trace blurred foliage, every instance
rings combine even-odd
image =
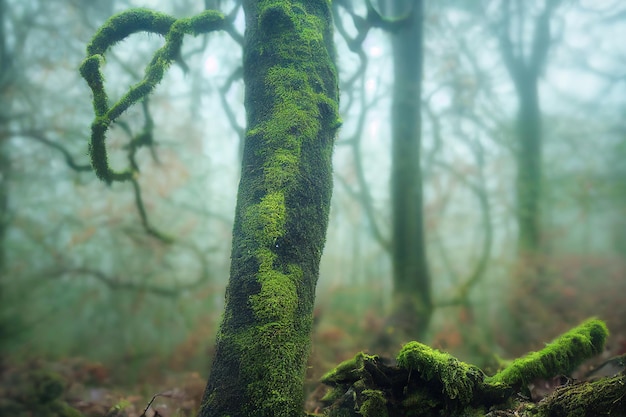
[[[148,149],[137,151],[144,202],[152,223],[178,241],[166,246],[142,230],[131,184],[100,185],[93,173],[74,170],[63,153],[48,143],[62,145],[78,167],[89,163],[86,153],[92,109],[87,85],[79,78],[78,69],[91,35],[111,14],[131,6],[156,7],[179,18],[201,12],[204,2],[188,0],[165,5],[146,0],[86,1],[5,0],[3,54],[10,54],[14,68],[0,69],[0,150],[10,163],[0,182],[7,185],[8,207],[0,216],[8,226],[0,244],[6,264],[0,274],[0,328],[6,361],[19,362],[35,357],[57,359],[72,356],[103,362],[113,380],[127,382],[154,377],[165,370],[196,370],[205,378],[228,275],[232,220],[239,172],[240,132],[244,124],[240,45],[225,33],[183,41],[182,65],[174,66],[150,100],[150,113],[155,124],[154,155]],[[626,29],[618,18],[625,5],[585,6],[570,2],[556,16],[557,36],[540,82],[545,142],[543,164],[545,251],[542,258],[547,296],[540,305],[532,293],[524,295],[525,307],[543,312],[533,324],[533,346],[512,346],[503,317],[521,312],[507,311],[503,302],[515,267],[514,162],[511,151],[516,99],[486,22],[463,2],[448,0],[430,4],[426,11],[426,48],[423,101],[425,221],[436,311],[427,342],[480,366],[493,360],[493,353],[508,356],[535,348],[591,314],[604,319],[612,331],[607,348],[614,354],[626,349],[623,297],[626,287],[626,139],[623,64],[626,57],[617,46]],[[374,232],[389,235],[389,47],[382,32],[371,29],[356,52],[338,35],[338,62],[342,83],[342,127],[335,151],[335,183],[330,224],[318,288],[316,320],[310,375],[313,380],[340,361],[368,348],[390,305],[390,264],[385,246]],[[134,35],[106,58],[105,77],[112,100],[142,77],[142,69],[164,41],[159,36]],[[124,142],[144,126],[144,113],[138,109],[127,112],[111,130],[111,165],[125,166]],[[464,297],[458,296],[480,259],[487,233],[481,198],[486,195],[493,242],[486,267]],[[338,16],[353,36],[358,22],[343,8]],[[365,3],[353,2],[354,14],[365,15]],[[365,192],[371,196],[371,208],[364,207],[359,197]],[[498,1],[489,2],[484,17],[492,17]],[[233,2],[221,1],[223,12],[234,10]],[[242,31],[243,17],[239,13],[234,24]],[[365,167],[360,180],[356,162]],[[365,213],[372,210],[375,226]]]

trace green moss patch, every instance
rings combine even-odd
[[[438,351],[418,342],[410,342],[403,347],[397,357],[398,366],[405,369],[417,371],[414,375],[427,382],[434,381],[442,386],[442,390],[446,397],[464,404],[470,403],[479,384],[483,383],[484,375],[478,368],[460,361],[447,353]]]
[[[547,379],[560,374],[567,375],[585,360],[598,354],[602,353],[608,334],[608,329],[603,321],[596,319],[591,319],[567,332],[547,345],[543,350],[532,352],[521,358],[514,360],[504,369],[486,380],[491,384],[505,384],[519,389],[536,379],[542,378]]]

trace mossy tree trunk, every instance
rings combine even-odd
[[[244,78],[246,93],[247,128],[234,228],[230,279],[226,292],[225,311],[217,339],[215,357],[199,415],[203,417],[226,416],[297,416],[303,414],[303,383],[306,363],[309,352],[313,305],[320,258],[324,245],[332,186],[331,163],[333,140],[339,124],[337,79],[333,59],[332,26],[329,1],[325,0],[244,0],[246,27],[244,50]]]
[[[391,195],[392,215],[392,258],[393,280],[393,305],[388,328],[393,344],[420,339],[427,328],[432,314],[432,305],[430,275],[426,255],[424,231],[422,177],[420,158],[421,154],[421,85],[423,61],[423,0],[395,0],[390,2],[385,1],[385,12],[393,16],[401,16],[410,13],[410,19],[397,30],[390,33],[393,58],[394,76],[391,113],[392,139]]]

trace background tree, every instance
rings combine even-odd
[[[529,3],[514,2],[507,0],[502,2],[498,20],[494,25],[503,61],[515,88],[518,101],[518,108],[515,123],[515,139],[514,154],[516,161],[517,176],[515,184],[516,196],[516,216],[518,228],[518,257],[516,270],[513,276],[516,293],[511,299],[514,335],[520,342],[529,337],[529,323],[540,323],[550,316],[543,313],[534,302],[530,308],[527,301],[533,297],[547,297],[545,282],[543,259],[547,248],[542,240],[541,212],[543,175],[542,160],[542,149],[543,135],[540,101],[539,81],[546,67],[550,49],[554,41],[551,20],[561,0],[548,0],[540,11],[535,11]]]
[[[384,237],[374,211],[368,184],[365,178],[360,145],[369,104],[364,99],[366,95],[365,90],[359,93],[361,106],[358,125],[350,141],[354,155],[359,192],[351,191],[363,205],[373,236],[390,255],[392,268],[392,306],[388,321],[375,344],[378,349],[394,349],[403,341],[424,338],[433,311],[430,278],[425,246],[421,162],[421,95],[423,48],[423,3],[408,1],[379,1],[380,12],[367,2],[366,16],[360,16],[351,2],[336,2],[335,15],[339,15],[339,6],[346,10],[357,29],[356,35],[351,36],[340,22],[339,30],[352,52],[359,56],[360,68],[344,82],[346,90],[351,91],[358,80],[362,88],[368,61],[362,46],[371,28],[382,28],[390,39],[393,75],[391,83],[391,163],[390,182],[391,232],[389,238]],[[350,99],[350,104],[359,103]]]
[[[390,33],[393,60],[394,76],[391,110],[391,148],[392,152],[391,175],[392,234],[393,308],[389,323],[393,331],[398,333],[398,341],[422,340],[428,327],[432,313],[431,279],[427,261],[424,231],[423,199],[421,166],[422,128],[421,117],[423,50],[423,10],[424,6],[422,1],[392,1],[381,3],[383,14],[388,10],[391,16],[409,15],[404,25]]]
[[[6,5],[4,0],[0,0],[0,299],[3,305],[6,303],[4,291],[6,277],[5,276],[5,263],[6,259],[5,240],[9,219],[9,208],[8,204],[9,192],[10,160],[8,142],[9,133],[8,130],[8,122],[10,118],[10,101],[8,97],[9,90],[11,86],[11,67],[13,62],[12,55],[7,41],[6,30]],[[9,320],[4,310],[0,310],[0,340],[5,342],[8,332]],[[0,354],[5,350],[2,342],[0,342]]]

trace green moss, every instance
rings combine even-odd
[[[79,70],[81,75],[86,81],[93,93],[93,106],[96,117],[102,117],[108,111],[108,98],[104,88],[104,77],[99,68],[104,64],[104,57],[101,55],[92,55],[85,59],[81,65]]]
[[[291,281],[289,276],[274,271],[272,274],[264,274],[260,275],[261,289],[259,293],[251,297],[250,302],[255,315],[259,320],[276,322],[288,320],[294,316],[297,305],[297,296],[295,284]]]
[[[575,417],[598,416],[623,416],[626,409],[626,375],[622,374],[592,382],[572,385],[558,388],[554,393],[538,404],[538,415],[542,417]]]
[[[15,386],[9,392],[9,398],[0,399],[0,415],[5,416],[30,416],[53,417],[81,417],[82,414],[70,406],[61,398],[66,386],[66,382],[58,373],[44,369],[36,369],[34,370],[25,370],[19,374],[16,379],[11,381]]]
[[[270,32],[283,32],[287,30],[294,30],[296,22],[292,18],[291,8],[286,2],[274,2],[264,7],[259,15],[259,26],[264,30]]]
[[[386,405],[386,400],[384,395],[382,391],[378,390],[373,390],[369,389],[362,392],[364,400],[358,412],[365,417],[387,417],[388,413]]]
[[[72,407],[64,401],[56,400],[50,405],[51,417],[81,417],[84,415],[76,409]]]
[[[51,402],[61,396],[64,390],[64,380],[56,373],[43,370],[39,370],[29,373],[28,380],[30,384],[30,390],[26,390],[26,395],[32,400],[38,403],[43,404]]]
[[[298,6],[282,2],[261,2],[259,14],[259,25],[270,34],[278,37],[263,43],[265,52],[279,53],[274,65],[268,68],[263,81],[267,96],[271,98],[266,117],[247,132],[248,140],[261,142],[256,155],[262,162],[262,184],[265,194],[258,203],[250,206],[246,211],[244,233],[251,231],[255,257],[259,265],[257,279],[261,290],[248,300],[259,326],[251,332],[257,339],[246,344],[248,349],[256,344],[261,350],[251,349],[258,358],[267,358],[272,354],[282,356],[270,366],[262,360],[244,361],[245,372],[249,375],[264,375],[263,380],[255,381],[248,385],[248,394],[262,410],[274,410],[275,415],[289,415],[293,413],[293,386],[299,387],[303,378],[303,368],[300,363],[308,350],[308,324],[311,318],[297,318],[298,300],[298,288],[302,280],[302,270],[297,264],[285,263],[277,254],[282,250],[279,246],[287,236],[286,225],[291,214],[287,197],[297,185],[303,168],[301,164],[303,144],[318,140],[322,127],[318,106],[326,92],[315,93],[310,76],[316,72],[307,59],[312,55],[300,55],[300,46],[311,41],[306,37],[313,33],[321,37],[322,23]],[[304,26],[314,25],[309,33],[292,29]],[[290,387],[288,392],[281,391],[285,387]]]
[[[365,363],[368,361],[376,361],[379,357],[375,355],[369,355],[362,352],[359,352],[352,358],[342,362],[333,369],[328,372],[321,378],[321,382],[328,385],[334,386],[342,384],[351,384],[363,378],[365,372]]]
[[[407,410],[411,410],[415,415],[419,415],[428,414],[431,410],[435,409],[440,406],[440,401],[436,400],[425,390],[417,390],[411,392],[406,395],[402,401],[402,406]]]
[[[417,371],[416,375],[426,381],[434,380],[441,384],[444,393],[447,398],[458,401],[462,404],[467,404],[473,399],[474,393],[482,382],[484,377],[483,373],[478,368],[460,361],[451,355],[429,347],[418,342],[410,342],[403,346],[397,357],[399,367],[412,371]]]
[[[528,382],[538,378],[547,379],[560,374],[566,374],[588,357],[601,353],[608,333],[603,321],[592,319],[565,333],[544,349],[511,362],[504,370],[492,377],[487,377],[476,367],[462,362],[450,355],[417,342],[411,342],[403,346],[397,357],[398,367],[389,367],[378,362],[376,357],[360,353],[353,358],[340,364],[322,378],[322,382],[333,387],[332,393],[325,401],[332,402],[329,407],[330,415],[339,415],[341,409],[358,409],[362,415],[398,415],[431,417],[445,415],[465,416],[484,415],[484,411],[496,406],[508,405],[525,415],[535,415],[546,417],[608,415],[626,406],[624,391],[626,376],[622,375],[605,379],[592,384],[577,384],[560,388],[538,406],[516,404],[513,395],[526,387]],[[352,402],[345,398],[355,398]]]
[[[147,9],[139,8],[135,8],[115,15],[108,19],[96,33],[87,47],[87,52],[88,56],[97,55],[103,55],[110,47],[123,40],[130,35],[142,31],[156,33],[165,36],[176,19],[163,13],[155,12]]]
[[[261,247],[271,250],[275,245],[277,239],[285,234],[286,213],[285,198],[283,191],[274,191],[265,195],[259,203],[251,206],[246,210],[245,221],[245,229],[257,243]],[[264,252],[260,252],[257,257],[260,263],[266,267],[272,267],[272,261],[270,253]]]
[[[97,176],[105,182],[130,180],[137,167],[131,167],[121,172],[115,172],[109,166],[105,144],[107,128],[131,106],[143,99],[152,92],[174,60],[179,58],[184,34],[197,34],[220,29],[224,27],[224,16],[217,12],[206,11],[195,17],[178,20],[165,14],[143,9],[131,9],[111,17],[96,33],[87,47],[87,56],[80,68],[80,73],[92,91],[95,117],[92,127],[90,150],[92,165]],[[110,108],[104,86],[104,78],[100,68],[105,63],[104,55],[109,48],[134,33],[142,31],[161,35],[166,37],[165,45],[155,52],[154,57],[146,68],[144,78],[136,84],[114,104]]]
[[[318,267],[327,221],[331,184],[330,168],[333,137],[338,124],[336,77],[328,42],[332,41],[329,3],[316,1],[288,2],[266,1],[244,3],[247,15],[258,16],[258,26],[247,27],[244,55],[244,73],[248,127],[233,239],[233,261],[224,317],[217,346],[218,352],[209,383],[209,392],[202,410],[212,410],[202,415],[294,416],[302,414],[304,376],[310,340],[311,317]]]
[[[333,387],[328,390],[320,400],[323,404],[324,403],[330,404],[339,399],[345,394],[345,388],[339,387]]]
[[[206,10],[195,16],[188,18],[189,24],[188,28],[185,33],[189,33],[195,36],[215,30],[223,27],[224,23],[224,14],[211,10]]]
[[[487,378],[486,382],[493,384],[499,383],[518,388],[524,387],[537,378],[547,379],[559,374],[568,374],[585,360],[602,352],[609,331],[603,321],[595,319],[590,319],[559,337],[540,351],[532,352],[521,358],[514,360],[504,369],[492,377]]]

